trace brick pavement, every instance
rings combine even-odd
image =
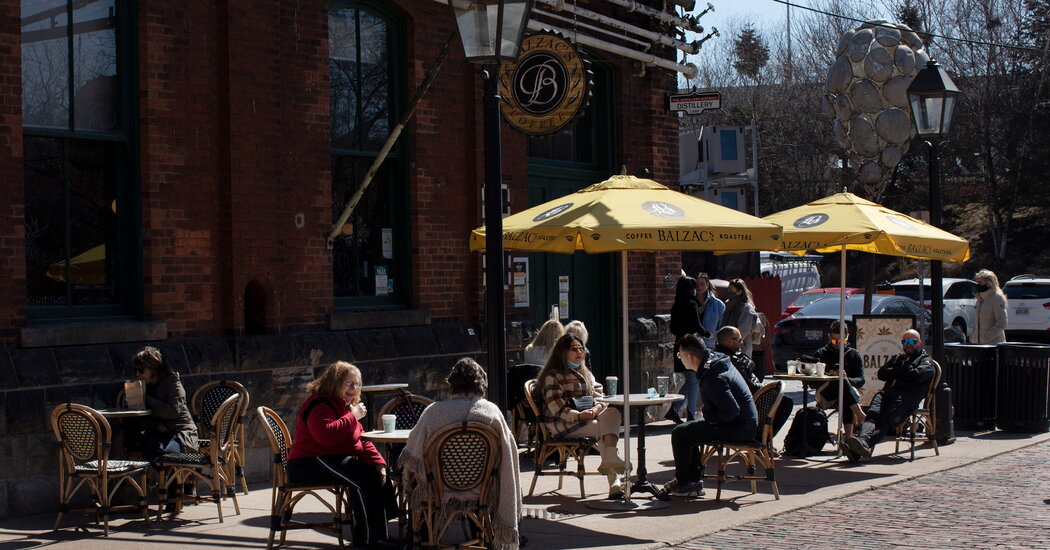
[[[724,530],[671,547],[676,550],[737,549],[838,549],[895,548],[982,549],[987,548],[1050,549],[1050,469],[1046,465],[1050,442],[1043,442],[968,465],[877,488]],[[839,517],[848,519],[845,525],[835,528]]]

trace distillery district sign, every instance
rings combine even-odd
[[[589,101],[591,80],[588,64],[569,40],[559,35],[545,31],[527,36],[523,41],[519,57],[516,62],[505,62],[500,66],[498,83],[502,112],[507,121],[518,130],[529,135],[545,135],[561,130],[581,114]]]

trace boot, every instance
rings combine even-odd
[[[608,473],[607,477],[609,484],[609,494],[608,498],[612,500],[622,498],[624,493],[623,484],[620,474]]]
[[[605,447],[603,446],[599,448],[600,455],[602,460],[598,467],[598,471],[606,475],[613,474],[621,474],[625,472],[625,462],[619,455],[618,447]]]
[[[675,425],[682,424],[683,421],[674,407],[670,407],[664,417],[666,419],[672,421]]]

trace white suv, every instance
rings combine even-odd
[[[950,278],[942,278],[942,284],[944,309],[943,314],[943,321],[946,326],[953,326],[959,329],[969,342],[971,333],[976,323],[976,283],[970,279]],[[891,283],[895,294],[906,296],[919,302],[919,293],[920,283],[917,278]],[[931,279],[922,279],[922,304],[928,311],[931,307],[932,285]]]
[[[1019,275],[1006,282],[1004,286],[1004,292],[1008,299],[1008,312],[1007,339],[1011,341],[1038,340],[1047,340],[1050,336],[1050,277],[1043,277],[1032,275]]]

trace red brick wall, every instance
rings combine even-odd
[[[4,2],[0,7],[0,94],[0,345],[9,346],[15,343],[18,330],[24,322],[26,298],[24,224],[24,199],[21,102],[21,85],[20,8],[18,2]]]

